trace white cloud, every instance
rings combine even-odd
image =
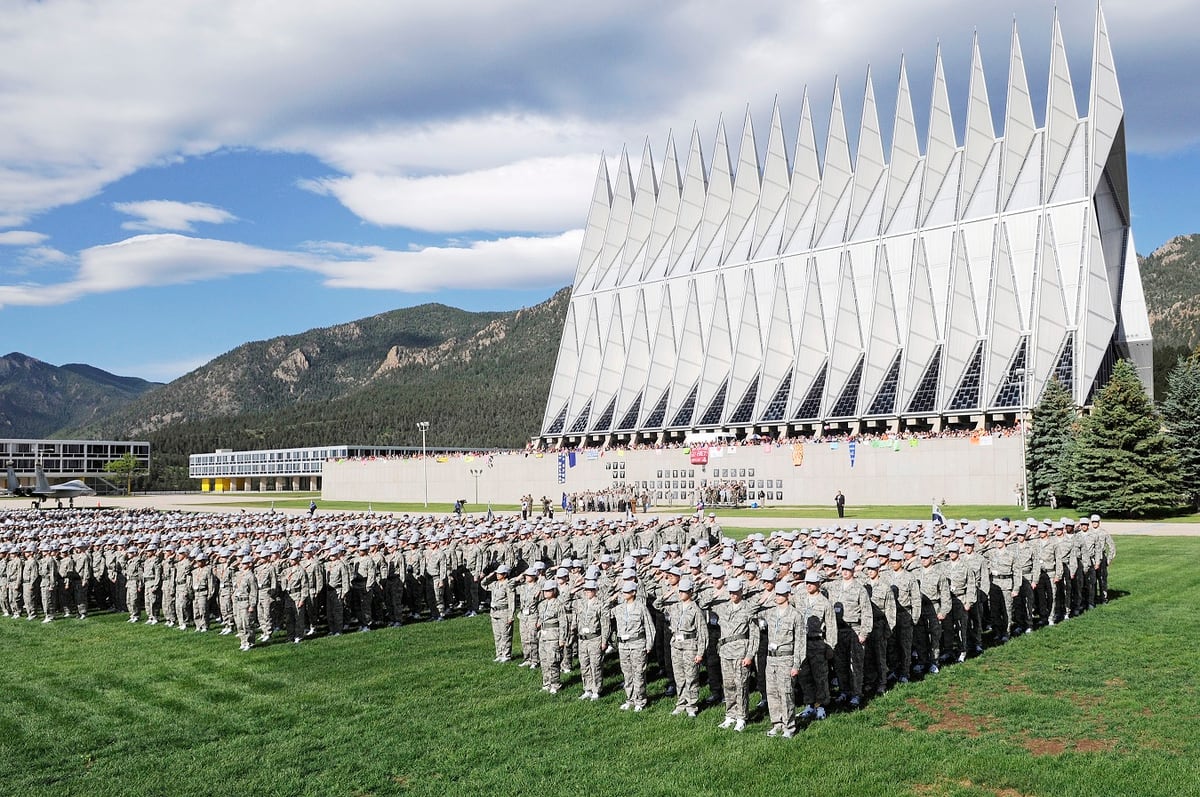
[[[459,246],[430,247],[404,252],[332,242],[314,243],[304,252],[281,251],[234,242],[169,234],[139,235],[114,244],[92,247],[80,253],[76,277],[64,283],[0,285],[0,308],[11,305],[46,306],[67,303],[89,295],[151,287],[182,284],[284,268],[303,269],[323,276],[328,287],[419,293],[452,288],[484,289],[537,286],[556,287],[572,279],[582,233],[579,229],[551,237],[511,237]]]
[[[0,232],[0,246],[17,246],[24,247],[35,246],[47,240],[49,236],[38,232],[22,230],[14,230],[10,231]]]
[[[275,147],[315,154],[346,174],[417,178],[615,149],[625,142],[639,150],[642,136],[689,129],[696,119],[707,135],[720,113],[738,121],[747,100],[761,119],[777,94],[793,131],[803,84],[811,85],[817,119],[826,116],[833,75],[840,70],[852,128],[865,65],[875,63],[878,95],[886,109],[900,51],[912,53],[914,96],[924,105],[935,42],[943,42],[953,99],[962,106],[971,32],[979,29],[996,105],[1002,101],[1010,19],[1019,19],[1034,97],[1044,92],[1051,7],[1042,0],[987,5],[939,0],[825,0],[813,3],[767,0],[734,10],[715,0],[660,5],[621,0],[592,4],[545,4],[528,0],[470,4],[365,0],[351,4],[322,0],[290,5],[262,0],[111,0],[99,6],[87,0],[50,0],[40,3],[8,3],[1,24],[0,113],[0,224],[11,227],[46,209],[77,201],[150,164],[225,147]],[[1200,5],[1182,0],[1109,0],[1105,4],[1128,108],[1133,149],[1174,151],[1200,142],[1200,83],[1180,78],[1200,71],[1200,50],[1191,41],[1200,21]],[[1086,86],[1093,12],[1089,3],[1062,12],[1074,79]]]
[[[537,232],[555,232],[579,223],[586,216],[590,194],[579,189],[594,178],[598,165],[597,156],[584,156],[532,159],[490,169],[459,174],[408,177],[361,173],[342,178],[329,178],[307,184],[311,189],[331,194],[360,218],[375,224],[439,232],[478,230],[507,230]]]
[[[314,251],[338,255],[338,259],[324,260],[315,269],[327,277],[326,283],[329,287],[386,290],[419,293],[450,289],[516,288],[534,286],[560,286],[572,280],[582,238],[582,230],[572,230],[553,237],[513,237],[476,242],[463,246],[431,247],[401,252],[374,247],[315,246]]]
[[[125,214],[138,217],[136,220],[124,222],[121,228],[133,231],[157,232],[161,231],[190,232],[194,230],[194,223],[221,224],[238,220],[236,216],[221,208],[204,203],[186,203],[168,200],[148,200],[133,202],[114,203],[114,209]]]
[[[35,246],[22,251],[18,258],[25,264],[35,266],[67,263],[71,261],[70,256],[56,248],[45,246]]]

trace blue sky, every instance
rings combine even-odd
[[[1034,105],[1044,104],[1053,8],[1039,0],[982,5],[954,0],[760,0],[754,4],[609,2],[601,4],[375,2],[86,0],[0,1],[0,353],[19,351],[52,363],[85,362],[117,373],[167,381],[240,344],[434,300],[473,310],[511,309],[539,302],[571,280],[600,152],[612,159],[627,145],[636,161],[647,138],[660,165],[669,130],[684,151],[693,124],[701,131],[707,157],[719,118],[736,147],[748,103],[761,140],[777,99],[791,145],[806,84],[821,137],[838,75],[850,129],[856,129],[869,64],[887,141],[900,55],[904,53],[919,120],[927,114],[935,48],[940,44],[961,137],[973,34],[978,32],[998,132],[1002,121],[1012,20],[1017,19]],[[1180,233],[1200,232],[1200,49],[1194,46],[1200,7],[1184,0],[1109,0],[1104,6],[1125,102],[1135,237],[1142,254]],[[1095,5],[1064,1],[1059,11],[1081,114],[1086,113]]]

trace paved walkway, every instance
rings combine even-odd
[[[105,497],[99,500],[107,507],[124,507],[234,512],[243,511],[235,504],[240,500],[259,502],[271,499],[265,495],[197,494],[166,494]],[[1200,536],[1200,523],[1155,521],[1106,521],[1105,525],[1114,534],[1160,536]],[[827,518],[733,516],[725,518],[718,509],[716,513],[721,524],[732,527],[761,529],[767,531],[831,525],[833,521]],[[868,519],[856,518],[852,520],[862,526],[887,522],[896,523],[894,519]],[[9,506],[28,507],[26,500],[19,501],[0,501],[0,510]],[[616,517],[615,513],[575,516],[608,520]],[[281,509],[276,512],[299,515],[306,515],[307,509]],[[94,505],[96,498],[78,500],[79,507]],[[267,510],[256,508],[245,508],[245,512],[259,512]],[[668,511],[661,514],[678,514]]]

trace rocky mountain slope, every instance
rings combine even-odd
[[[41,437],[50,436],[66,428],[83,426],[94,422],[161,385],[137,378],[119,376],[88,365],[74,364],[55,366],[24,354],[14,352],[0,358],[0,437]]]

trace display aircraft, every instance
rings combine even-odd
[[[41,465],[35,467],[35,486],[31,488],[20,486],[13,467],[9,466],[7,470],[8,488],[11,494],[29,496],[41,499],[55,499],[60,502],[64,499],[68,499],[72,506],[75,497],[95,495],[95,490],[87,485],[82,480],[76,479],[58,483],[53,485],[49,484]]]

